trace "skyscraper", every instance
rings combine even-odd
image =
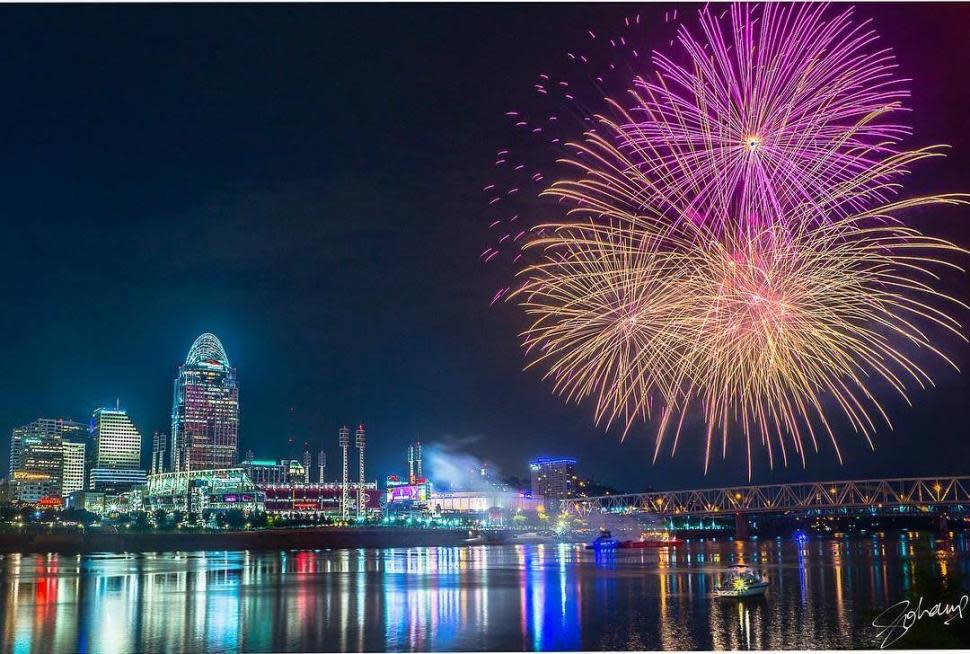
[[[145,471],[140,467],[141,451],[141,436],[124,410],[101,408],[92,413],[92,429],[94,453],[94,462],[89,477],[89,486],[91,490],[113,493],[123,492],[146,481]]]
[[[62,441],[58,435],[29,435],[24,438],[19,467],[12,477],[17,485],[17,497],[20,501],[34,503],[45,497],[60,497],[62,458]]]
[[[79,474],[83,485],[84,465],[84,445],[88,432],[87,426],[70,420],[39,418],[33,422],[13,430],[11,438],[10,457],[10,478],[15,487],[14,495],[21,501],[34,503],[45,497],[57,497],[69,493]],[[80,448],[81,461],[77,460],[77,444]],[[66,474],[70,477],[65,485]]]
[[[61,486],[60,494],[65,497],[73,492],[83,490],[84,488],[86,465],[85,459],[86,455],[86,443],[72,440],[62,440],[62,449]]]
[[[180,366],[174,385],[171,437],[171,470],[180,471],[233,467],[238,460],[238,393],[236,369],[231,367],[225,351],[219,339],[210,333],[203,333],[192,345],[184,364]]]

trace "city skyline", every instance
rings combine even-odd
[[[48,133],[41,146],[21,136],[11,142],[11,213],[37,217],[5,242],[6,279],[24,279],[10,289],[4,355],[20,379],[0,403],[0,427],[5,433],[42,415],[85,416],[121,397],[149,447],[153,431],[169,434],[172,384],[188,343],[205,331],[220,335],[240,372],[239,450],[285,457],[288,438],[329,449],[338,425],[366,420],[375,444],[367,453],[370,469],[388,470],[409,441],[461,443],[508,474],[525,474],[525,460],[547,453],[576,456],[596,478],[625,489],[742,483],[747,477],[742,454],[714,462],[706,478],[694,453],[685,451],[651,464],[653,430],[646,426],[619,443],[619,432],[596,428],[589,408],[566,405],[528,371],[515,339],[525,324],[510,306],[488,307],[496,282],[477,260],[485,239],[480,190],[520,88],[589,26],[614,24],[621,11],[572,5],[552,14],[535,7],[425,9],[423,34],[406,36],[396,26],[410,15],[403,7],[361,8],[352,18],[335,8],[308,7],[296,19],[251,6],[225,17],[213,8],[191,7],[156,15],[151,8],[129,7],[125,31],[101,35],[103,22],[114,20],[109,9],[11,10],[2,32],[15,49],[32,50],[24,35],[46,30],[51,44],[37,52],[30,78],[9,61],[0,68],[20,89],[23,101],[4,108],[6,123],[26,125],[22,134]],[[952,63],[967,57],[958,8],[859,7],[859,18],[871,18],[912,83],[915,133],[919,143],[950,142],[948,159],[916,169],[908,186],[921,193],[964,187],[970,144],[960,127],[970,101],[951,90],[962,74]],[[939,367],[933,392],[917,391],[913,409],[900,402],[887,407],[895,428],[878,430],[873,453],[863,439],[844,433],[846,465],[810,453],[806,467],[756,469],[753,482],[959,472],[969,464],[962,413],[968,377]],[[965,212],[955,211],[938,220],[929,211],[912,218],[966,245]],[[940,48],[927,49],[909,38],[913,29],[934,34]],[[665,6],[647,7],[643,19],[660,33]],[[227,49],[227,60],[207,57],[213,37]],[[24,108],[45,107],[50,119],[40,123]],[[176,33],[178,57],[159,45]],[[63,255],[34,262],[57,243]],[[389,100],[400,112],[390,121],[382,113]],[[219,97],[210,94],[210,79],[223,81]],[[967,370],[970,354],[962,348],[956,362]],[[113,95],[118,87],[129,89],[122,104]],[[294,94],[276,94],[280,79]],[[53,175],[62,183],[37,185]]]

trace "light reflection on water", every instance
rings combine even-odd
[[[793,542],[785,540],[695,542],[678,549],[627,551],[597,555],[571,544],[325,551],[180,553],[113,555],[5,555],[0,561],[0,652],[271,651],[369,651],[645,649],[762,649],[876,647],[873,613],[901,599],[918,574],[944,577],[958,571],[970,579],[970,556],[964,535],[944,547],[928,535]],[[773,582],[767,598],[740,602],[709,597],[724,565],[741,561],[761,569]]]

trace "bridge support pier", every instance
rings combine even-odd
[[[742,540],[748,540],[750,537],[750,526],[747,517],[740,512],[735,514],[735,539]]]

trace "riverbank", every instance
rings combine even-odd
[[[32,553],[153,552],[178,551],[314,549],[325,549],[442,546],[468,544],[469,534],[468,530],[423,529],[392,527],[311,527],[298,528],[233,531],[121,531],[117,533],[94,529],[71,531],[30,531],[0,533],[0,553]],[[507,537],[506,532],[487,532],[484,537],[487,542],[503,542]]]

